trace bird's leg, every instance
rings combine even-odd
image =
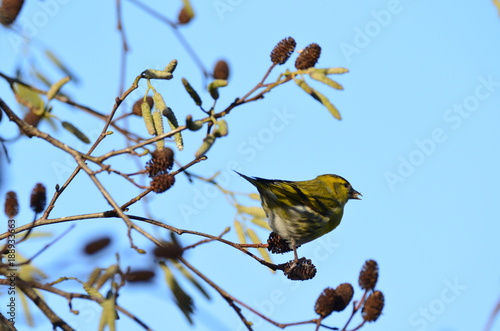
[[[291,244],[293,248],[294,254],[294,260],[292,266],[289,268],[292,269],[297,265],[299,259],[298,258],[297,247],[295,239],[292,238],[291,240]]]
[[[294,246],[294,262],[297,263],[299,259],[298,258],[297,248]]]

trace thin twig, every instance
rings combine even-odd
[[[208,158],[204,155],[203,155],[183,166],[177,170],[171,173],[171,175],[175,176],[176,175],[179,173],[184,171],[189,168],[195,164],[205,160]]]
[[[154,225],[171,231],[181,235],[185,233],[199,236],[211,239],[228,245],[240,251],[254,259],[258,262],[274,271],[282,269],[282,266],[273,264],[266,261],[253,254],[246,249],[242,248],[240,244],[229,241],[219,237],[204,233],[195,231],[177,228],[158,221],[138,216],[131,215],[127,215],[128,219],[132,219]],[[115,210],[98,213],[96,213],[64,217],[55,219],[38,219],[33,226],[35,227],[72,221],[78,221],[103,218],[119,217]],[[27,230],[31,225],[31,224],[18,227],[13,230],[14,234]],[[7,238],[13,232],[6,232],[0,235],[0,240]],[[145,236],[157,245],[161,245],[160,241],[150,236]],[[137,225],[132,224],[132,228],[136,229]]]
[[[245,317],[242,313],[240,308],[235,305],[235,299],[220,287],[217,285],[197,269],[195,268],[182,257],[178,257],[178,260],[181,262],[189,269],[197,275],[213,288],[224,298],[237,314],[240,318],[247,329],[248,330],[253,330],[251,326],[252,325]]]
[[[97,111],[87,106],[78,103],[61,94],[57,94],[53,98],[59,101],[81,110],[93,116],[102,120],[107,120],[108,116]],[[48,91],[42,90],[28,84],[16,78],[8,76],[0,72],[0,77],[4,78],[10,85],[17,84],[21,85],[39,94],[47,95]],[[112,126],[119,132],[130,139],[136,142],[142,139],[142,138],[135,134],[128,131],[113,123]]]
[[[111,172],[116,174],[124,178],[130,182],[132,184],[137,187],[141,189],[146,189],[149,187],[136,183],[135,180],[131,177],[132,175],[143,174],[147,172],[146,170],[142,170],[138,172],[131,174],[126,174],[112,168],[111,167],[110,165],[106,165],[106,166],[94,172],[94,174],[97,174],[102,172],[106,172],[110,173]]]
[[[239,100],[240,103],[245,102],[246,99],[253,93],[258,89],[263,86],[264,82],[271,72],[276,65],[276,63],[273,63],[268,69],[259,83],[245,95],[241,98]]]
[[[41,254],[47,249],[63,237],[76,226],[74,224],[72,225],[57,237],[49,243],[47,244],[30,258],[27,260],[20,263],[16,264],[16,266],[20,266],[22,265],[29,264],[37,257]]]
[[[314,319],[300,322],[290,323],[280,323],[275,321],[244,303],[228,293],[216,284],[192,265],[186,261],[182,256],[177,259],[184,264],[188,268],[202,279],[209,285],[217,291],[228,303],[235,311],[238,315],[248,330],[252,330],[248,320],[244,316],[241,312],[241,309],[234,304],[236,303],[243,307],[247,309],[261,318],[274,325],[280,328],[285,328],[289,326],[293,326],[313,323],[316,324],[319,319]]]
[[[3,328],[2,331],[18,331],[15,327],[13,322],[9,321],[0,311],[0,326]]]
[[[121,206],[122,211],[123,210],[126,210],[130,205],[134,204],[143,198],[151,192],[152,192],[152,190],[151,188],[147,188],[147,189],[143,191],[138,195],[130,200],[126,203]]]
[[[23,131],[29,136],[36,136],[43,139],[70,154],[77,160],[81,158],[84,158],[94,162],[97,160],[90,155],[104,138],[107,136],[107,130],[116,111],[125,98],[134,90],[138,87],[139,80],[142,78],[142,74],[137,76],[133,83],[129,88],[121,97],[116,99],[111,113],[107,118],[106,122],[99,137],[90,148],[88,152],[84,154],[75,150],[63,143],[47,134],[30,125],[18,117],[0,97],[0,107],[6,113],[10,120],[15,122],[19,127]],[[43,217],[48,217],[58,198],[67,186],[80,170],[81,166],[79,165],[70,176],[70,177],[57,193],[55,193]],[[97,163],[104,167],[102,161]],[[89,176],[92,172],[88,172]]]
[[[30,227],[30,228],[26,233],[20,240],[16,242],[16,246],[17,245],[27,240],[30,235],[33,228],[34,227]],[[35,224],[34,223],[37,219],[37,214],[35,211],[34,218],[31,224]]]
[[[54,312],[40,296],[36,292],[28,283],[24,281],[20,278],[16,276],[16,285],[40,310],[51,322],[54,330],[58,327],[66,331],[74,331],[74,329],[70,326]]]
[[[363,327],[366,322],[366,320],[363,320],[358,326],[351,330],[352,331],[356,331],[360,329],[362,327]]]
[[[367,297],[369,290],[365,290],[361,299],[359,300],[361,301],[354,301],[353,304],[353,309],[351,314],[349,318],[346,323],[342,329],[342,331],[346,331],[347,328],[349,324],[358,310],[362,307]]]
[[[186,246],[182,247],[183,251],[194,248],[202,244],[211,242],[215,240],[216,239],[203,239],[205,240],[201,240],[191,245]],[[230,227],[227,227],[218,237],[219,238],[223,238],[221,237],[230,231]]]
[[[180,126],[175,129],[156,136],[142,141],[132,146],[127,147],[119,150],[115,150],[107,153],[96,158],[97,163],[101,163],[107,159],[119,155],[124,154],[128,154],[133,153],[134,150],[156,142],[172,136],[175,134],[187,129],[187,126]]]
[[[33,288],[35,288],[58,295],[65,298],[70,302],[74,298],[90,300],[96,302],[100,304],[104,302],[105,298],[95,296],[91,296],[87,294],[75,293],[67,292],[59,289],[49,284],[43,284],[36,281],[25,281],[24,283]],[[116,303],[115,308],[133,320],[140,325],[146,330],[152,330],[149,326],[133,314],[124,308],[117,304]],[[0,279],[0,285],[9,285],[10,281],[7,279]]]
[[[484,331],[489,331],[492,329],[495,318],[499,315],[500,311],[500,299],[498,302],[491,313],[489,317],[486,325]]]
[[[127,215],[123,211],[114,200],[109,193],[102,184],[93,173],[89,167],[85,163],[81,158],[76,158],[77,161],[80,166],[89,176],[99,190],[103,196],[107,201],[114,209],[119,217],[124,220],[127,226],[127,235],[129,239],[130,247],[138,251],[142,251],[134,244],[131,233],[131,230],[134,229],[155,243],[159,243],[159,241],[157,240],[148,233],[141,228],[131,222]]]
[[[123,92],[125,84],[126,71],[127,65],[127,56],[129,49],[126,36],[123,25],[122,8],[122,4],[121,0],[116,0],[117,23],[117,29],[120,34],[122,44],[120,72],[119,87],[119,94],[121,95]]]
[[[81,153],[58,140],[32,126],[21,119],[16,115],[4,101],[0,97],[0,107],[6,114],[11,121],[15,122],[18,126],[24,133],[30,137],[35,136],[45,140],[56,147],[70,154],[74,157],[83,157],[91,161],[96,159],[88,156],[86,157]]]
[[[146,190],[142,192],[137,196],[133,198],[126,203],[121,206],[121,209],[124,210],[128,208],[131,205],[135,203],[140,200],[152,191],[151,187],[146,189]],[[185,165],[170,174],[174,176],[181,172],[185,171],[187,169],[197,163],[207,159],[207,157],[206,156],[202,156],[198,158]]]

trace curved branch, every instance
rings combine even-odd
[[[66,331],[74,331],[74,329],[70,326],[56,314],[28,283],[16,276],[16,286],[35,304],[50,321],[52,323],[54,330],[58,327]]]
[[[18,127],[29,137],[35,136],[45,140],[56,147],[70,154],[74,157],[80,157],[85,158],[91,161],[95,162],[95,158],[88,156],[86,156],[82,153],[72,148],[58,140],[54,138],[48,134],[39,130],[33,126],[27,123],[17,116],[7,104],[0,97],[0,108],[5,112],[9,119],[11,121],[15,122]]]
[[[75,298],[84,299],[96,302],[100,304],[104,302],[105,299],[100,297],[87,295],[87,294],[76,293],[66,292],[48,284],[44,284],[34,281],[23,281],[23,284],[28,287],[34,292],[32,288],[35,288],[49,292],[58,295],[67,299],[70,301]],[[116,309],[135,321],[140,325],[146,330],[152,330],[148,325],[133,314],[124,308],[116,304],[115,307]],[[9,285],[9,281],[6,279],[0,279],[0,285]]]
[[[258,262],[274,271],[281,269],[282,266],[270,263],[262,259],[248,251],[239,244],[227,240],[220,237],[196,231],[184,229],[180,229],[155,220],[133,215],[126,215],[128,219],[132,219],[150,224],[172,231],[179,235],[186,233],[203,237],[226,244],[244,253],[254,259]],[[16,234],[27,230],[31,227],[37,227],[52,224],[83,220],[118,217],[117,213],[113,210],[104,212],[64,217],[53,219],[39,219],[33,223],[28,224],[18,227],[12,231]],[[13,232],[6,232],[0,235],[0,240],[7,238]],[[161,242],[150,236],[146,236],[156,244],[162,246]],[[138,229],[137,225],[132,223],[133,229]]]

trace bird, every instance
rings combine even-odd
[[[340,176],[331,174],[318,175],[315,179],[302,181],[294,181],[271,179],[247,176],[236,171],[235,172],[256,187],[260,195],[262,206],[268,218],[269,225],[274,232],[287,241],[294,254],[294,266],[298,261],[297,246],[310,242],[333,230],[340,224],[343,214],[345,204],[351,199],[359,199],[362,194],[355,190],[347,180]]]

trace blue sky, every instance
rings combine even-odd
[[[274,275],[239,252],[217,243],[201,246],[187,254],[188,260],[231,294],[279,322],[292,322],[314,318],[314,302],[323,289],[349,281],[356,287],[355,299],[361,296],[356,277],[365,260],[376,259],[381,267],[378,288],[386,295],[384,314],[376,323],[364,326],[362,330],[456,331],[463,330],[482,330],[500,295],[500,269],[498,262],[500,224],[497,204],[499,177],[500,69],[497,56],[500,49],[500,17],[491,1],[442,3],[426,1],[343,1],[276,4],[264,1],[194,1],[197,18],[181,31],[209,69],[220,57],[228,59],[232,69],[229,86],[221,90],[220,109],[247,92],[260,80],[270,64],[269,53],[277,42],[288,35],[295,38],[299,49],[314,41],[323,48],[317,67],[347,67],[350,73],[335,77],[346,89],[337,92],[315,84],[338,107],[344,119],[336,121],[328,111],[292,83],[276,89],[263,100],[237,108],[227,118],[231,135],[218,141],[208,155],[208,159],[191,170],[207,177],[221,170],[225,189],[251,193],[254,189],[230,170],[267,178],[306,180],[327,172],[346,177],[364,198],[347,204],[342,224],[333,232],[300,248],[298,254],[312,259],[319,271],[314,280],[293,283],[279,274]],[[102,3],[98,9],[80,2],[51,0],[26,3],[16,28],[34,36],[29,47],[12,31],[0,30],[0,71],[13,76],[16,65],[40,64],[54,80],[63,77],[41,57],[44,46],[51,49],[77,73],[81,83],[69,85],[67,91],[79,102],[108,113],[118,90],[120,43],[116,27],[114,2]],[[127,71],[127,85],[145,68],[161,69],[173,58],[180,60],[174,80],[156,84],[180,119],[191,113],[195,118],[203,116],[181,90],[180,77],[185,77],[201,92],[203,82],[200,72],[168,28],[124,0],[124,22],[131,49]],[[241,330],[239,318],[213,290],[211,302],[196,295],[196,324],[191,328],[174,305],[160,273],[145,290],[136,287],[123,293],[119,302],[159,330],[167,324],[178,330]],[[216,234],[233,223],[235,212],[220,193],[203,183],[190,184],[180,175],[172,191],[150,198],[150,215],[170,225]],[[82,244],[97,234],[111,234],[115,243],[98,261],[103,268],[114,262],[113,252],[120,252],[122,265],[151,266],[151,256],[143,257],[127,248],[126,228],[117,220],[96,220],[80,224],[34,262],[54,278],[62,268],[67,276],[86,277],[93,260],[79,255]],[[64,180],[74,165],[62,152],[52,150],[45,141],[24,139],[8,146],[13,163],[2,163],[4,174],[0,194],[13,189],[27,201],[32,186],[41,180],[49,189]],[[74,189],[66,191],[52,217],[103,210],[109,208],[84,176],[78,177]],[[56,102],[54,114],[74,122],[92,137],[103,125]],[[77,329],[94,328],[99,318],[97,306],[75,301],[84,318],[62,313]],[[185,134],[186,150],[175,154],[180,163],[190,162],[204,133]],[[102,180],[113,185],[116,200],[125,201],[138,192],[127,184],[111,176]],[[124,143],[118,136],[106,140],[97,153],[119,148]],[[174,19],[181,2],[158,6],[157,10]],[[341,327],[349,317],[344,313],[328,317],[325,324]],[[80,150],[86,148],[69,134],[60,131],[54,134]],[[13,125],[4,119],[0,124],[1,137],[13,137]],[[11,106],[15,102],[5,81],[1,81],[0,94]],[[256,330],[276,329],[244,310],[245,315],[256,323]],[[39,239],[30,246],[20,248],[28,255],[47,243],[46,239]],[[135,330],[139,328],[124,316],[119,321],[120,329]],[[46,295],[49,303],[65,311],[65,301]],[[123,169],[138,169],[132,159],[123,158]],[[27,206],[22,207],[19,221],[32,219]],[[293,61],[273,70],[273,79],[282,70],[293,67]],[[40,330],[47,329],[44,316],[35,315]],[[43,229],[57,235],[69,225]],[[199,238],[182,235],[180,240],[187,245]],[[131,214],[145,214],[140,205],[132,207]],[[272,256],[276,262],[286,262],[291,256]],[[199,213],[188,215],[184,212],[186,206],[195,208]],[[165,232],[146,227],[150,232],[166,238]],[[137,242],[147,248],[151,245],[137,235]],[[289,329],[312,330],[311,325]],[[187,284],[182,284],[194,295],[196,291]],[[47,123],[39,128],[51,131]],[[499,320],[492,330],[500,330]],[[258,230],[263,239],[268,233]],[[140,120],[131,124],[140,128]],[[236,240],[232,232],[226,238]]]

